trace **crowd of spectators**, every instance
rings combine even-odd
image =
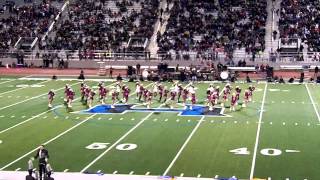
[[[210,52],[223,49],[222,50],[230,54],[237,48],[245,48],[247,52],[252,52],[256,53],[265,49],[265,28],[267,16],[267,0],[232,0],[234,1],[226,0],[213,1],[211,0],[181,0],[179,1],[174,1],[173,7],[170,11],[171,15],[168,21],[167,28],[163,35],[158,34],[157,40],[158,42],[160,52],[176,51],[184,51],[200,53]]]
[[[303,42],[305,42],[308,46],[308,51],[320,51],[320,29],[319,25],[320,21],[320,1],[310,0],[299,0],[301,1],[293,0],[282,0],[281,4],[279,25],[280,37],[285,39],[296,38],[301,38]]]
[[[53,21],[55,17],[59,11],[56,7],[52,5],[51,0],[43,0],[39,3],[26,4],[19,6],[15,6],[13,1],[10,5],[8,15],[0,19],[0,50],[7,50],[11,48],[18,41],[19,37],[24,37],[33,38],[42,36],[48,29],[51,21]]]
[[[97,0],[76,0],[71,2],[68,12],[68,17],[64,19],[61,25],[57,29],[56,35],[54,39],[48,38],[45,43],[41,45],[41,49],[63,49],[84,51],[99,50],[107,50],[118,51],[123,49],[131,36],[151,38],[153,32],[155,23],[157,19],[159,0],[119,0],[115,1]]]

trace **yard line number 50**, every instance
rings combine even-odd
[[[265,148],[260,151],[261,154],[267,156],[278,156],[282,154],[282,151],[278,149],[269,148]],[[234,153],[236,155],[250,155],[250,150],[249,152],[247,147],[242,147],[244,148],[239,148],[231,150],[228,152]]]
[[[86,145],[86,149],[95,150],[99,150],[108,148],[108,145],[110,145],[110,143],[105,143],[95,142],[91,144],[87,146]],[[137,145],[135,144],[127,143],[123,143],[125,144],[120,144],[116,146],[116,149],[122,151],[128,151],[133,150],[137,148]]]

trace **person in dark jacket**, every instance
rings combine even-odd
[[[37,151],[35,156],[34,158],[39,160],[39,179],[42,180],[42,175],[44,175],[45,177],[46,171],[46,167],[49,156],[49,155],[48,151],[44,148],[44,145],[41,145]]]

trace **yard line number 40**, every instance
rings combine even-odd
[[[282,154],[282,151],[278,149],[269,148],[265,148],[260,151],[261,154],[265,156],[278,156]],[[242,147],[244,148],[239,148],[228,151],[236,155],[250,155],[250,150],[249,152],[247,147]],[[286,150],[286,152],[298,152],[300,151],[292,150]]]
[[[95,150],[99,150],[108,148],[108,145],[110,145],[110,143],[105,143],[95,142],[91,144],[87,146],[86,145],[86,149]],[[123,143],[125,144],[120,144],[116,146],[116,149],[122,151],[128,151],[133,150],[137,148],[137,145],[135,144],[127,143]]]

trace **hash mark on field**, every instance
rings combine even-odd
[[[151,172],[146,172],[145,176],[146,175],[149,175],[150,173]]]
[[[132,118],[131,120],[134,121],[136,119]]]
[[[184,173],[182,173],[181,172],[180,177],[183,177],[184,175]]]
[[[8,98],[11,98],[13,96],[8,96]]]
[[[249,121],[246,121],[246,124],[249,124]]]
[[[197,178],[200,178],[201,176],[201,174],[199,174],[198,173]]]
[[[159,119],[154,118],[156,119],[153,119],[154,123],[155,122]]]
[[[270,126],[271,125],[274,123],[270,122]]]
[[[122,119],[124,118],[120,118],[120,121],[124,120]]]
[[[46,119],[47,117],[48,116],[44,116],[43,119]]]
[[[294,104],[296,102],[294,101],[290,102]]]
[[[268,177],[267,180],[271,180],[271,177]]]
[[[295,123],[295,126],[299,125],[297,124],[299,123]]]
[[[16,98],[20,98],[20,96],[16,96]]]
[[[98,120],[101,120],[101,117],[99,117]]]
[[[57,119],[58,117],[59,116],[55,116],[54,119]]]
[[[287,123],[283,122],[282,124],[285,125]]]
[[[70,169],[66,169],[62,172],[68,172],[69,170]]]
[[[236,124],[239,122],[235,121],[233,122]]]
[[[21,118],[25,118],[27,116],[21,116]]]
[[[302,103],[303,104],[305,104],[304,100]]]
[[[286,103],[283,101],[281,101],[281,103]]]
[[[76,117],[76,119],[80,119],[80,117]]]
[[[289,178],[286,178],[286,180],[289,180]]]
[[[6,116],[2,115],[1,114],[0,118],[2,118]]]
[[[216,174],[214,178],[216,179],[220,176],[217,175]]]
[[[18,171],[22,168],[18,168],[16,169],[14,170],[17,171]]]
[[[25,96],[25,98],[29,98],[29,96]]]
[[[112,117],[111,117],[107,120],[112,120]]]
[[[114,171],[113,174],[117,174],[118,171]]]
[[[214,123],[214,120],[211,120],[211,123]]]
[[[130,175],[134,174],[134,171],[132,171],[128,174]]]
[[[11,118],[14,118],[16,116],[12,115]]]
[[[310,126],[310,123],[307,123],[307,126]]]
[[[70,116],[66,116],[65,119],[68,119],[69,117]]]
[[[168,119],[165,119],[165,121],[168,121]]]

